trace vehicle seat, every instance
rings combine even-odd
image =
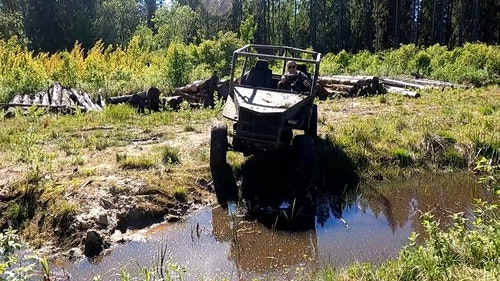
[[[311,75],[307,70],[307,68],[305,64],[297,64],[297,70],[306,74],[309,79],[310,81],[311,79]]]
[[[256,63],[256,65],[250,69],[248,76],[245,81],[246,85],[257,87],[264,87],[271,88],[272,86],[272,72],[269,68],[268,65],[268,61],[266,60],[259,59]]]

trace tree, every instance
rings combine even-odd
[[[142,8],[144,11],[147,25],[149,28],[153,28],[153,26],[152,19],[154,14],[158,7],[157,5],[157,1],[155,0],[138,0],[141,2],[139,2],[142,7]]]
[[[245,43],[252,43],[257,29],[254,19],[252,15],[250,15],[241,23],[240,30],[240,36],[241,40]]]
[[[388,38],[387,34],[388,30],[387,29],[387,25],[389,13],[387,0],[381,0],[379,1],[374,1],[373,11],[372,16],[374,21],[375,31],[374,37],[373,48],[378,51],[379,50],[384,50],[387,46]]]
[[[140,17],[140,12],[138,4],[135,0],[107,0],[100,4],[97,9],[97,17],[94,25],[96,39],[102,39],[107,44],[111,44],[124,46],[129,42],[137,27],[144,19]]]
[[[175,5],[172,7],[162,7],[157,10],[152,20],[155,28],[158,32],[155,36],[159,46],[168,47],[171,42],[175,41],[183,43],[189,43],[195,41],[196,37],[197,15],[188,5]]]
[[[176,42],[172,42],[169,46],[166,52],[166,63],[167,67],[165,70],[166,76],[171,85],[175,87],[182,85],[185,85],[188,81],[188,75],[192,67],[190,63],[188,55],[187,55],[185,46],[183,44]]]
[[[23,20],[22,16],[19,12],[13,11],[0,11],[0,40],[8,41],[11,37],[16,36],[19,42],[24,46],[26,46],[28,42],[27,38],[24,33],[23,26]]]
[[[373,50],[372,45],[374,37],[373,34],[374,27],[373,26],[373,19],[371,15],[373,8],[373,0],[368,1],[360,0],[352,0],[349,8],[350,20],[349,18],[350,31],[351,35],[349,36],[350,40],[349,42],[351,51],[363,50],[364,49]]]

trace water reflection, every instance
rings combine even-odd
[[[255,155],[249,158],[242,166],[241,196],[249,214],[270,228],[291,231],[298,231],[314,229],[316,221],[320,224],[324,224],[329,217],[333,216],[345,224],[342,214],[343,209],[355,200],[359,180],[355,171],[355,167],[344,151],[330,141],[316,138],[317,158],[313,182],[305,184],[295,178],[291,160],[288,155]]]
[[[282,204],[286,201],[292,203],[297,194],[297,186],[279,170],[268,171],[262,161],[254,158],[243,170],[244,188],[253,188],[242,193],[244,200],[230,205],[226,208],[215,206],[204,209],[185,221],[174,224],[160,224],[150,229],[125,233],[132,241],[116,247],[98,263],[92,265],[85,259],[62,266],[73,275],[73,280],[87,280],[89,276],[101,275],[103,280],[115,280],[116,272],[112,270],[126,264],[133,268],[137,264],[148,267],[156,260],[155,255],[162,246],[166,245],[167,258],[171,262],[186,268],[186,280],[210,279],[249,280],[253,278],[281,280],[289,280],[316,271],[326,265],[343,266],[353,262],[381,262],[396,256],[412,231],[422,234],[422,228],[419,219],[419,211],[431,211],[443,223],[447,223],[449,214],[459,212],[469,213],[475,198],[493,201],[491,193],[478,186],[475,178],[466,173],[458,173],[438,175],[423,175],[400,181],[379,183],[375,186],[365,183],[357,184],[348,177],[342,182],[329,177],[318,177],[317,194],[310,197],[313,201],[303,200],[304,206],[290,213],[291,207]],[[263,159],[267,163],[277,166],[277,160]],[[271,187],[281,187],[283,192],[271,191]],[[290,228],[297,223],[304,227]],[[297,220],[290,219],[292,214],[296,215]],[[270,179],[270,183],[260,177]]]
[[[297,233],[293,233],[282,231],[272,231],[255,221],[251,221],[244,217],[237,215],[238,207],[233,210],[216,207],[211,210],[212,218],[213,234],[218,242],[228,243],[230,246],[228,255],[228,259],[233,262],[236,270],[237,276],[239,280],[249,280],[260,277],[292,279],[297,268],[311,272],[318,270],[317,245],[317,236],[314,230]]]

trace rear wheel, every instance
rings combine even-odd
[[[222,122],[216,122],[211,129],[210,162],[210,168],[214,187],[218,203],[224,204],[229,200],[237,198],[237,188],[235,179],[231,167],[226,161],[226,156],[228,148],[227,131],[227,125]]]

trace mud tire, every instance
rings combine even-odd
[[[213,124],[211,129],[210,150],[210,168],[214,187],[218,203],[221,204],[226,204],[228,200],[236,199],[237,195],[237,185],[231,168],[226,160],[226,156],[229,144],[228,145],[227,132],[227,125],[221,121]]]
[[[300,182],[306,185],[312,183],[316,160],[316,152],[314,140],[311,135],[299,135],[294,137],[292,145],[292,151],[294,159],[294,171],[297,178]]]

